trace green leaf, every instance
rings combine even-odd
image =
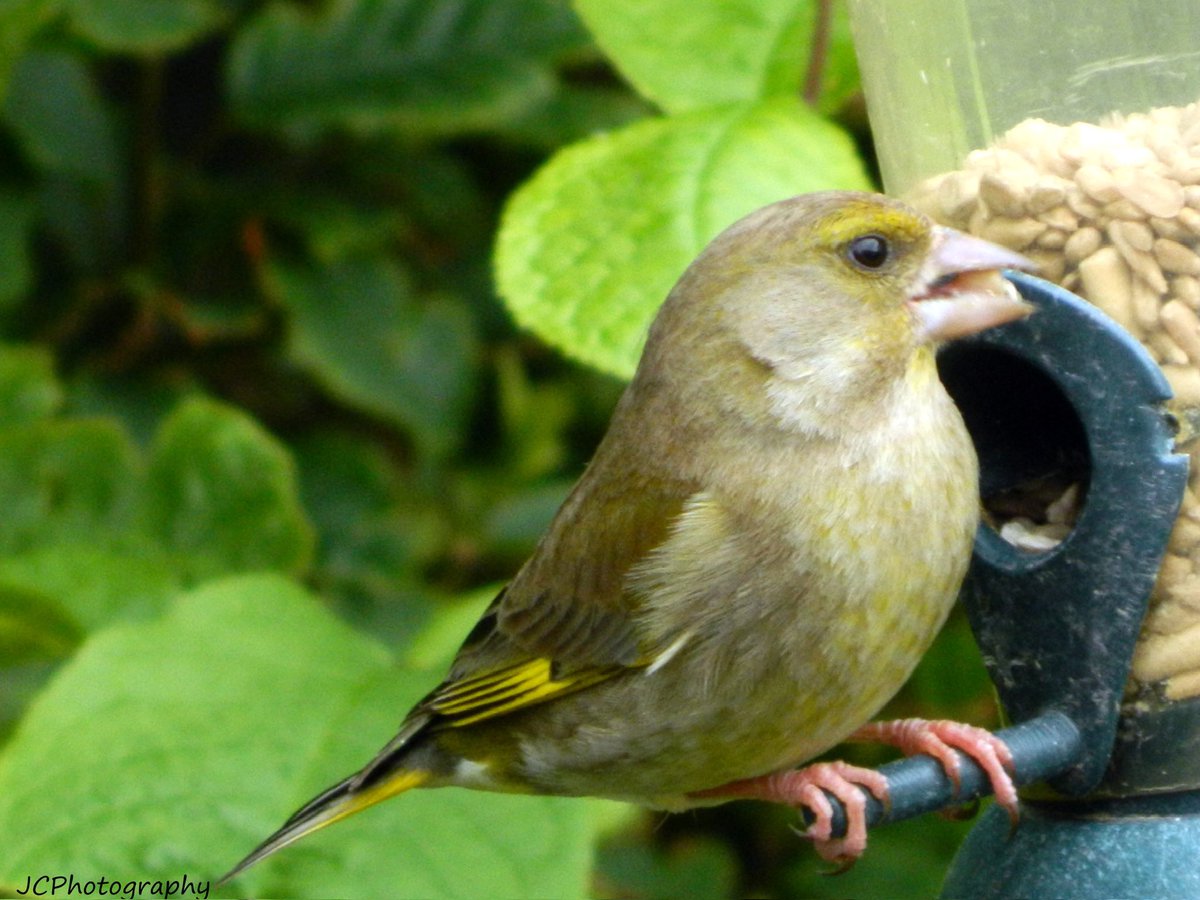
[[[365,518],[382,513],[391,506],[399,492],[399,479],[385,448],[360,437],[336,431],[328,431],[309,436],[295,445],[304,505],[324,533],[335,536],[351,528]]]
[[[384,447],[371,443],[361,436],[330,431],[299,442],[294,448],[299,466],[303,503],[320,532],[320,565],[338,579],[377,581],[385,592],[394,592],[398,582],[414,580],[421,568],[443,550],[444,526],[440,528],[436,518],[443,512],[444,498],[415,496],[414,485],[401,480]]]
[[[35,207],[29,199],[0,191],[0,312],[6,311],[14,306],[28,290],[33,279],[33,272],[29,249],[29,243]]]
[[[993,690],[977,644],[963,609],[956,607],[937,638],[934,652],[925,655],[899,696],[892,702],[899,706],[899,716],[928,715],[930,710],[937,710],[939,716],[976,723],[988,727],[998,722]],[[920,705],[914,712],[914,702]]]
[[[0,667],[7,668],[37,660],[56,659],[67,657],[80,641],[81,631],[73,619],[47,596],[7,583],[0,575]]]
[[[72,415],[114,418],[129,432],[137,445],[144,448],[150,445],[162,422],[185,398],[195,393],[197,387],[190,379],[181,376],[166,380],[151,379],[134,375],[118,375],[98,371],[76,370],[67,384],[67,405]]]
[[[311,557],[313,535],[299,502],[294,466],[285,449],[243,412],[206,399],[193,398],[182,403],[163,424],[155,440],[149,464],[146,520],[151,533],[187,561],[192,576],[259,569],[300,572]]]
[[[548,153],[565,144],[585,138],[597,132],[623,127],[654,112],[650,105],[623,87],[562,84],[550,95],[521,114],[500,124],[501,134]]]
[[[750,106],[729,106],[640,123],[613,134],[599,136],[561,151],[511,198],[503,219],[496,250],[497,280],[501,293],[517,321],[563,351],[602,370],[625,377],[633,373],[648,324],[675,280],[703,246],[723,228],[760,206],[804,192],[829,188],[869,189],[869,182],[850,137],[836,126],[793,101],[777,100]]]
[[[140,499],[142,477],[135,452],[127,437],[111,422],[78,420],[46,420],[0,430],[0,493],[5,511],[0,517],[0,555],[20,552],[29,548],[58,541],[107,540],[131,530],[136,504]]]
[[[294,358],[313,373],[332,394],[357,407],[412,430],[421,448],[434,455],[443,455],[458,443],[466,421],[479,350],[473,319],[464,305],[449,298],[418,301],[404,272],[386,258],[376,257],[340,261],[311,268],[276,263],[271,270],[282,301],[292,315],[289,347]]]
[[[148,619],[162,612],[181,584],[179,576],[169,561],[148,547],[111,549],[84,543],[59,543],[34,548],[22,554],[0,558],[0,582],[49,597],[84,630],[90,632],[114,622]]]
[[[116,254],[125,252],[125,221],[128,209],[124,192],[126,161],[113,106],[99,92],[93,72],[79,55],[63,51],[34,51],[26,53],[15,66],[2,114],[15,139],[32,165],[41,171],[39,211],[43,229],[58,240],[66,260],[84,268],[99,269]]]
[[[98,90],[94,74],[79,55],[63,51],[34,51],[24,54],[15,67],[2,115],[16,142],[34,168],[40,170],[39,210],[41,229],[59,241],[60,259],[84,268],[97,270],[119,253],[127,252],[126,235],[128,204],[124,190],[126,178],[126,153],[121,141],[115,108]]]
[[[45,348],[30,346],[0,346],[0,427],[24,424],[47,418],[59,408],[62,402],[62,392],[53,370],[53,359]]]
[[[0,748],[6,742],[31,701],[44,686],[59,664],[58,660],[33,662],[29,664],[5,667],[0,682]]]
[[[18,885],[31,873],[72,872],[76,878],[213,878],[251,848],[302,801],[365,762],[393,733],[401,712],[434,684],[437,677],[394,668],[382,648],[341,625],[304,592],[275,576],[246,576],[219,581],[184,596],[163,620],[109,629],[91,638],[37,701],[0,759],[0,884]],[[581,896],[585,890],[592,833],[585,802],[448,791],[416,791],[324,831],[277,855],[239,880],[253,896],[363,897]]]
[[[439,604],[419,633],[414,636],[404,655],[404,663],[412,668],[437,670],[446,668],[472,628],[479,620],[504,585],[496,584],[477,589],[453,602]]]
[[[346,620],[395,646],[407,645],[415,631],[427,620],[431,612],[430,589],[421,579],[430,561],[444,552],[447,527],[444,498],[422,497],[411,482],[402,482],[385,450],[359,435],[329,431],[298,442],[294,447],[300,475],[304,505],[318,530],[319,546],[310,581],[319,587],[323,597]]]
[[[676,840],[664,853],[645,843],[622,843],[602,848],[598,863],[605,882],[616,887],[620,896],[662,899],[686,897],[690,900],[720,900],[737,896],[738,860],[730,844],[703,836]]]
[[[960,845],[977,818],[953,820],[939,816],[926,815],[908,820],[895,826],[873,829],[870,838],[869,864],[854,867],[838,879],[840,885],[835,888],[810,855],[802,855],[779,873],[778,896],[805,898],[842,898],[849,897],[872,898],[899,897],[908,898],[944,896],[941,891],[942,883]]]
[[[663,0],[650,4],[635,0],[575,0],[578,10],[600,45],[630,82],[645,96],[672,113],[730,102],[758,100],[781,95],[798,96],[808,61],[816,10],[815,0]]]
[[[100,546],[114,541],[113,534],[99,531],[78,542],[51,542],[11,556],[0,557],[0,664],[6,669],[0,680],[0,736],[7,732],[12,722],[51,672],[46,664],[13,669],[14,665],[30,660],[59,661],[74,652],[82,635],[114,622],[149,618],[165,609],[167,600],[176,593],[180,577],[160,552],[125,536],[120,550]],[[13,603],[13,599],[32,598],[33,603]]]
[[[488,512],[482,524],[482,535],[486,544],[500,552],[519,553],[523,556],[529,555],[574,486],[574,480],[564,479],[526,488],[521,492],[503,496]]]
[[[0,4],[0,101],[4,96],[7,89],[11,68],[25,50],[29,41],[45,23],[56,15],[64,0],[6,0]]]
[[[223,10],[212,0],[66,0],[75,29],[102,47],[111,50],[144,53],[158,53],[182,47],[219,26],[226,19]]]
[[[503,122],[550,93],[554,81],[548,59],[582,44],[585,37],[566,5],[549,0],[334,0],[325,16],[316,17],[291,6],[272,5],[241,32],[232,52],[228,74],[229,93],[235,112],[255,124],[390,129],[442,134],[484,128]]]
[[[117,139],[117,129],[108,106],[99,94],[88,67],[77,57],[68,52],[29,52],[19,60],[13,73],[4,113],[9,124],[28,156],[40,167],[60,175],[69,175],[90,183],[114,186],[119,181],[123,162]]]

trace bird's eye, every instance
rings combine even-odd
[[[889,259],[891,255],[891,249],[887,240],[878,234],[868,234],[854,239],[850,243],[847,251],[849,259],[859,268],[867,270],[876,270],[882,267]]]

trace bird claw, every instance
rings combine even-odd
[[[796,832],[811,841],[821,858],[838,866],[826,875],[847,872],[864,852],[867,843],[866,822],[866,793],[870,793],[889,811],[890,803],[887,778],[878,772],[835,760],[740,781],[691,794],[698,799],[757,799],[809,809],[813,818],[807,829]],[[973,759],[987,774],[998,804],[1007,811],[1014,829],[1019,817],[1017,792],[1011,776],[1014,766],[1011,751],[1001,739],[982,728],[944,720],[905,719],[866,725],[850,736],[854,740],[882,742],[896,747],[907,755],[928,754],[939,762],[958,794],[961,789],[961,771],[956,749]],[[833,837],[833,809],[827,793],[840,801],[845,810],[846,830],[842,837]],[[973,815],[978,805],[977,798],[960,810],[948,812],[947,816]]]
[[[813,819],[807,829],[799,833],[812,842],[815,850],[822,859],[836,864],[838,868],[826,874],[840,874],[848,870],[864,852],[867,842],[865,791],[876,797],[886,808],[890,803],[886,777],[875,771],[836,761],[813,764],[802,769],[780,772],[697,792],[693,796],[707,798],[725,797],[757,799],[809,809]],[[833,837],[833,809],[826,792],[840,801],[845,810],[846,831],[843,837]]]
[[[947,808],[939,811],[938,814],[946,820],[955,822],[966,821],[974,818],[978,813],[981,803],[980,798],[976,797],[963,804]]]
[[[911,718],[870,724],[862,727],[851,736],[853,740],[882,742],[898,748],[906,755],[926,754],[938,761],[953,785],[956,797],[961,788],[961,776],[959,759],[954,751],[959,750],[975,761],[987,775],[997,802],[1008,813],[1011,828],[1015,828],[1019,818],[1018,796],[1011,775],[1015,773],[1012,753],[1004,741],[982,728],[950,721]]]
[[[791,825],[791,829],[798,838],[812,842],[819,855],[827,861],[835,862],[835,867],[827,870],[822,870],[819,874],[826,876],[838,876],[851,870],[857,861],[858,857],[846,853],[844,847],[835,846],[841,843],[841,839],[831,839],[818,846],[814,837],[807,831]]]

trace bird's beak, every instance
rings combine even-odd
[[[1024,256],[995,244],[943,226],[934,226],[932,252],[921,272],[916,292],[910,297],[908,305],[916,321],[918,338],[925,342],[941,342],[967,336],[1029,315],[1034,308],[1021,298],[1013,285],[1000,274],[1001,269],[1034,270],[1035,264]]]

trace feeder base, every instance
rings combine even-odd
[[[1139,797],[1134,801],[1111,801],[1093,804],[1049,804],[1022,802],[1020,824],[1013,833],[1006,812],[991,806],[966,838],[955,859],[942,889],[942,898],[1010,898],[1053,897],[1068,900],[1093,900],[1098,897],[1200,898],[1200,868],[1196,860],[1196,848],[1200,846],[1200,791],[1181,794]]]

